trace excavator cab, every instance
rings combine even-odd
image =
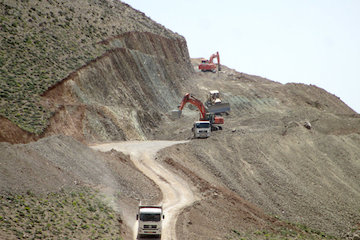
[[[221,70],[220,67],[220,57],[218,52],[215,52],[217,53],[211,55],[209,59],[210,60],[205,59],[201,59],[201,64],[197,67],[203,72],[207,72],[209,71],[215,73],[217,68],[218,68],[219,72]],[[214,64],[213,60],[216,59],[217,59],[217,64]]]
[[[210,62],[206,59],[202,59],[201,62],[203,64],[208,64]]]
[[[217,104],[221,103],[220,94],[218,90],[213,90],[209,91],[209,96],[208,101],[209,101],[213,104]]]

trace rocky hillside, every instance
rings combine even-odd
[[[99,81],[98,86],[104,86],[111,81],[115,82],[124,81],[118,87],[126,81],[133,80],[131,75],[120,75],[130,71],[137,75],[136,79],[154,78],[163,80],[174,70],[179,77],[180,69],[173,67],[181,61],[188,61],[188,55],[185,40],[180,36],[164,28],[141,13],[119,1],[99,1],[95,0],[69,1],[48,0],[40,1],[0,0],[0,32],[1,36],[0,53],[0,115],[20,127],[30,139],[35,139],[44,132],[50,123],[49,119],[59,114],[62,103],[52,106],[43,103],[42,96],[51,88],[65,79],[72,80],[78,71],[82,73],[91,71],[89,66],[101,68],[104,72],[112,68],[118,75],[109,76],[107,82],[95,75],[100,73],[86,73]],[[149,74],[149,69],[159,62],[168,66],[167,72],[159,72],[160,76]],[[28,141],[23,139],[19,140],[11,140],[12,132],[1,138],[11,141]],[[138,43],[146,39],[150,42],[140,48]],[[81,102],[87,103],[83,96],[74,96],[80,98]],[[119,140],[125,137],[120,133],[116,133]],[[109,65],[107,70],[101,66],[105,64]],[[124,89],[116,94],[125,94]],[[131,113],[133,117],[137,117],[137,113]],[[163,49],[164,45],[172,49]],[[186,64],[182,64],[182,69],[186,68]],[[158,66],[160,70],[166,66]],[[10,124],[3,119],[4,124]],[[109,84],[106,88],[113,88]],[[137,32],[132,35],[128,32]],[[97,65],[98,60],[102,62]],[[84,86],[77,86],[78,89]],[[128,66],[133,64],[138,66]]]
[[[181,39],[172,39],[149,33],[129,32],[107,40],[101,43],[112,48],[107,53],[72,74],[66,79],[44,94],[42,99],[43,103],[56,113],[50,121],[50,125],[43,135],[47,136],[55,133],[71,135],[79,140],[89,142],[93,141],[146,139],[148,133],[157,126],[168,111],[178,104],[185,80],[189,77],[192,71],[185,42]]]

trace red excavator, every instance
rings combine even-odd
[[[204,72],[210,71],[215,73],[216,72],[216,68],[218,68],[218,71],[221,71],[220,63],[220,59],[219,52],[215,52],[217,53],[211,55],[209,59],[210,60],[204,59],[202,59],[202,61],[200,65],[198,66],[199,70],[203,71]],[[213,61],[215,57],[217,60],[217,64],[214,64]]]
[[[186,93],[182,100],[178,110],[174,110],[172,114],[173,114],[174,117],[179,118],[181,114],[182,110],[187,103],[193,104],[194,105],[199,109],[200,113],[200,119],[194,123],[193,132],[194,130],[194,136],[197,137],[206,137],[210,136],[210,129],[213,131],[218,130],[222,130],[222,126],[216,126],[213,124],[224,124],[224,118],[220,116],[218,116],[213,113],[209,113],[202,102],[195,97],[191,94],[190,93]],[[209,130],[205,130],[206,127]]]

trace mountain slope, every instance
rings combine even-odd
[[[19,1],[1,0],[0,5],[0,32],[1,36],[0,53],[0,115],[8,119],[25,131],[39,135],[44,132],[49,123],[49,119],[55,114],[54,110],[41,104],[41,95],[56,84],[60,82],[75,70],[86,65],[98,57],[102,56],[113,47],[106,44],[99,44],[104,40],[132,31],[152,33],[166,38],[184,41],[182,37],[161,26],[147,17],[142,13],[119,1],[96,1],[92,0],[72,1],[68,0],[64,1],[51,0],[47,1]]]
[[[231,108],[230,115],[225,116],[224,130],[215,132],[208,139],[194,140],[184,146],[170,149],[162,153],[161,161],[181,174],[190,171],[199,179],[203,179],[216,186],[228,189],[271,214],[294,223],[300,223],[336,236],[340,236],[349,231],[360,222],[359,214],[360,180],[357,173],[360,169],[360,117],[337,97],[317,87],[300,84],[281,84],[259,77],[233,71],[224,66],[221,74],[198,73],[193,77],[198,89],[191,89],[200,99],[204,99],[207,90],[218,89],[223,93],[223,101],[230,101]],[[181,139],[193,136],[190,130],[191,123],[198,118],[196,111],[186,109],[181,119],[165,123],[157,138],[168,138]],[[203,223],[193,223],[185,228],[179,228],[179,235],[192,237],[194,232],[202,233]],[[226,218],[215,207],[207,216],[214,219],[208,222],[217,222],[219,218],[226,222]],[[183,216],[183,222],[192,221],[189,217],[198,215],[199,206],[188,209]],[[212,234],[223,233],[224,224],[214,224]],[[240,222],[238,226],[227,227],[229,233],[233,228],[243,232],[244,224]],[[204,202],[204,207],[214,200],[210,199]],[[210,211],[208,206],[201,211]],[[194,67],[199,62],[194,60]]]
[[[44,194],[66,188],[72,191],[89,187],[102,190],[105,195],[111,197],[110,205],[115,202],[122,217],[135,216],[122,214],[121,210],[135,211],[138,199],[160,200],[161,196],[156,186],[138,171],[125,156],[113,151],[105,155],[91,151],[84,143],[154,139],[189,139],[190,143],[164,150],[157,157],[158,162],[181,175],[197,187],[202,199],[180,213],[177,229],[178,235],[186,239],[208,239],[213,237],[233,239],[263,239],[274,234],[279,238],[326,238],[328,233],[339,238],[359,222],[359,197],[360,117],[337,97],[315,86],[294,83],[285,85],[260,77],[238,72],[224,66],[219,74],[197,72],[198,59],[190,60],[185,39],[149,19],[143,14],[120,2],[87,0],[75,1],[17,1],[1,0],[1,6],[1,102],[0,141],[11,142],[1,144],[0,188],[3,199],[14,195],[21,199],[27,191]],[[199,119],[199,112],[186,106],[180,119],[172,120],[168,117],[169,111],[177,107],[186,92],[191,92],[204,101],[208,90],[218,89],[223,95],[223,100],[229,102],[232,110],[225,118],[224,131],[213,132],[209,139],[192,139],[191,128],[193,121]],[[7,222],[0,216],[1,228],[7,229]],[[14,202],[6,212],[13,212],[18,206]],[[18,216],[14,216],[11,223],[15,225]],[[14,230],[10,235],[15,237],[18,232]]]

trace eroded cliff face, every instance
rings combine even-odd
[[[178,105],[185,83],[193,71],[185,41],[182,37],[176,38],[169,38],[148,32],[129,32],[98,43],[107,45],[110,49],[105,54],[71,74],[59,84],[55,86],[43,95],[43,104],[54,110],[54,114],[50,121],[50,125],[41,137],[56,134],[63,134],[73,136],[78,140],[87,142],[123,140],[137,140],[146,139],[148,133],[158,125],[162,118],[166,118],[166,113]]]

